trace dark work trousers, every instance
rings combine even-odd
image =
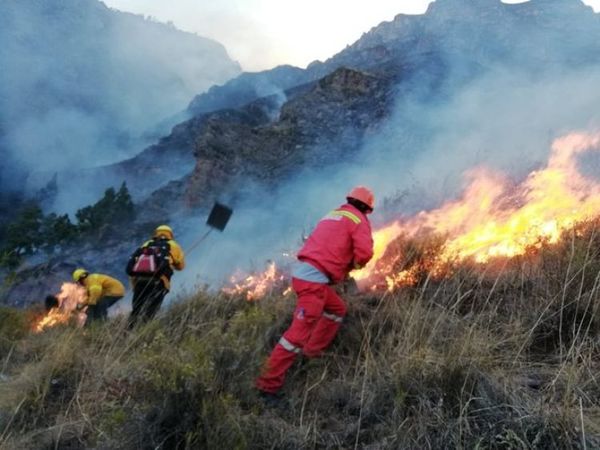
[[[129,329],[133,328],[140,321],[144,323],[152,319],[159,310],[164,298],[168,292],[161,279],[156,280],[150,279],[137,279],[135,281],[133,298],[132,303],[132,311],[129,320]]]
[[[106,320],[108,316],[108,310],[112,305],[124,297],[110,297],[106,296],[99,299],[95,305],[89,305],[87,309],[87,314],[86,325],[89,325],[91,322],[100,320],[101,321]]]

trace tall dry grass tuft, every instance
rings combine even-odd
[[[599,448],[600,440],[599,333],[600,236],[597,222],[589,222],[566,234],[557,246],[542,242],[522,257],[492,262],[484,268],[468,262],[452,267],[450,278],[439,280],[422,271],[419,285],[392,293],[346,296],[350,311],[335,343],[322,359],[300,359],[289,374],[281,406],[267,409],[258,398],[252,385],[266,356],[289,323],[294,304],[294,296],[272,295],[255,304],[241,298],[200,292],[168,309],[158,320],[130,332],[119,319],[82,330],[62,326],[37,335],[26,333],[26,313],[0,309],[0,441],[2,448],[109,448],[113,449],[180,448],[373,448]]]

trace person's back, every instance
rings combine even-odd
[[[98,273],[90,273],[85,270],[80,268],[73,272],[73,280],[86,288],[87,297],[79,307],[86,308],[87,318],[86,325],[93,321],[106,319],[108,315],[108,309],[125,295],[125,286],[117,279],[107,275]]]
[[[346,313],[346,305],[336,292],[329,285],[343,280],[351,270],[366,265],[373,255],[373,243],[370,224],[366,216],[374,209],[374,196],[369,189],[360,186],[353,189],[347,196],[348,203],[330,213],[319,222],[297,255],[299,260],[292,274],[292,287],[298,298],[291,325],[284,333],[270,355],[263,372],[256,381],[256,386],[267,402],[276,401],[275,395],[283,385],[286,373],[299,353],[303,353],[306,357],[317,357],[329,346],[336,334]]]
[[[94,295],[95,298],[99,298],[107,296],[110,297],[122,297],[125,293],[125,287],[119,280],[104,274],[93,273],[84,279],[84,284],[90,293]],[[95,305],[96,301],[91,302]]]
[[[332,282],[336,283],[344,279],[348,272],[356,266],[361,266],[365,264],[371,259],[373,244],[370,224],[366,215],[353,205],[348,203],[331,212],[317,224],[316,228],[311,234],[298,254],[298,259],[313,265],[327,276]]]
[[[139,319],[145,322],[152,319],[158,311],[166,295],[170,289],[170,282],[174,270],[183,270],[185,266],[185,255],[179,244],[175,241],[172,229],[164,224],[156,228],[152,238],[135,251],[128,263],[126,270],[132,281],[134,292],[132,303],[132,310],[129,321],[129,328],[133,328]],[[152,263],[147,265],[153,269],[144,269],[143,273],[138,271],[142,258],[152,259]]]

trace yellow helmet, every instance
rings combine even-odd
[[[88,273],[85,269],[81,268],[78,268],[73,272],[72,277],[75,282],[79,282],[80,280],[88,275]]]
[[[173,239],[174,238],[174,234],[172,228],[167,225],[160,225],[155,229],[154,233],[154,237],[165,236],[169,238],[169,239]]]

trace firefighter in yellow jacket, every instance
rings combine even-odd
[[[139,321],[146,322],[152,319],[159,310],[164,298],[170,289],[170,280],[175,270],[179,271],[185,268],[185,259],[184,252],[174,238],[173,230],[167,225],[160,225],[155,230],[153,236],[133,253],[127,265],[126,272],[130,276],[134,289],[132,304],[132,310],[129,320],[129,328],[133,328]]]
[[[86,288],[87,294],[86,300],[77,307],[80,309],[87,307],[87,324],[95,320],[103,320],[107,318],[109,308],[124,296],[125,292],[125,287],[120,281],[107,275],[95,273],[90,274],[87,270],[80,268],[73,271],[73,280],[79,284]]]

